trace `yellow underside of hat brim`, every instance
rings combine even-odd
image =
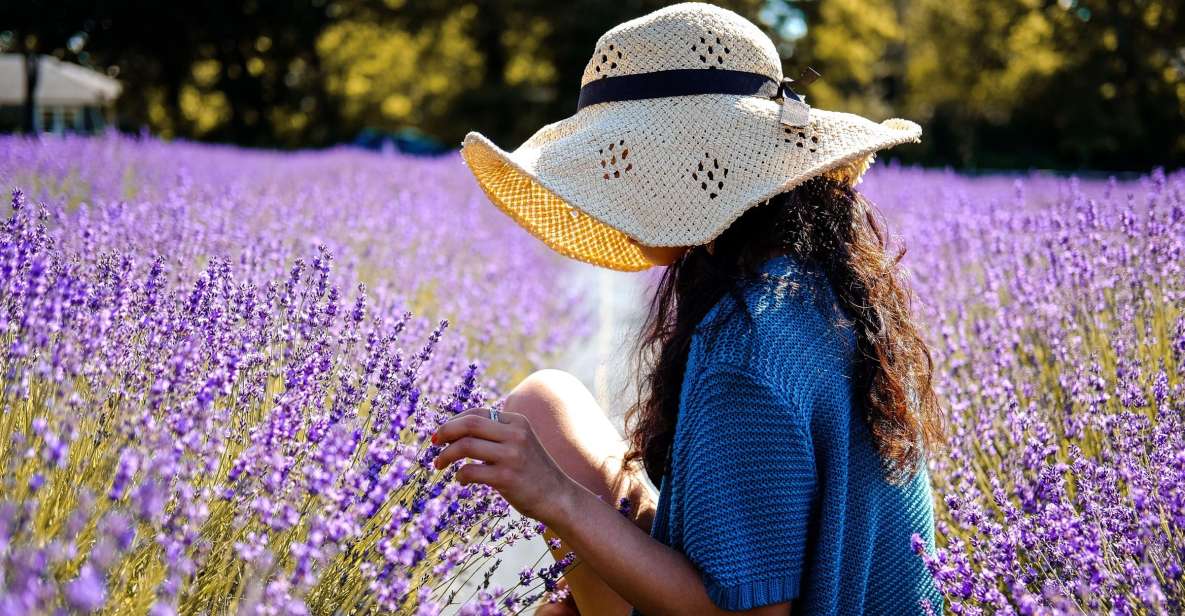
[[[922,130],[915,123],[895,118],[878,123],[850,114],[813,110],[810,126],[791,130],[779,122],[780,107],[772,101],[752,97],[717,95],[676,100],[652,99],[628,103],[591,106],[562,121],[544,126],[513,153],[506,152],[478,132],[470,132],[463,141],[461,154],[490,200],[536,237],[561,254],[599,266],[622,271],[638,271],[652,267],[639,246],[673,247],[702,245],[714,239],[748,209],[817,175],[826,175],[854,184],[864,173],[877,150],[918,139]],[[620,145],[621,161],[629,154],[629,164],[610,173],[606,165],[618,162],[608,152]],[[673,125],[666,131],[646,129],[665,123]],[[594,149],[608,140],[605,150]]]
[[[460,153],[485,193],[494,204],[529,232],[560,254],[595,265],[621,271],[641,271],[653,266],[646,260],[638,246],[632,243],[626,234],[575,208],[541,184],[528,173],[518,168],[482,139],[466,140]]]

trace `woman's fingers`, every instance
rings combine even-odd
[[[505,424],[495,422],[489,419],[488,409],[482,408],[477,408],[464,411],[440,426],[432,437],[433,444],[442,445],[452,442],[462,437],[471,436],[500,443],[508,434]]]
[[[503,473],[502,469],[496,466],[485,464],[469,463],[462,466],[457,473],[455,477],[458,482],[463,485],[467,485],[473,483],[478,483],[488,485],[497,489],[501,484]]]
[[[444,449],[442,453],[435,458],[433,462],[437,469],[441,469],[459,460],[467,458],[493,464],[502,458],[500,450],[501,446],[497,443],[476,437],[467,436],[458,439]]]

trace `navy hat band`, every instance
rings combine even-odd
[[[780,82],[766,75],[751,72],[721,69],[673,69],[645,73],[605,77],[589,82],[581,88],[577,107],[578,111],[587,106],[600,103],[655,98],[709,94],[756,95],[772,98],[780,94]]]

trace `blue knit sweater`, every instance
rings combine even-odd
[[[737,302],[727,295],[708,314],[693,337],[684,380],[669,472],[663,478],[652,536],[684,553],[700,572],[710,598],[724,610],[742,610],[792,600],[794,614],[923,614],[919,601],[926,600],[941,614],[941,600],[919,556],[911,550],[911,534],[919,533],[931,552],[935,543],[929,476],[923,466],[905,485],[888,484],[859,400],[854,399],[851,377],[856,340],[823,272],[782,255],[763,264],[764,279],[744,288],[745,310],[733,310]]]

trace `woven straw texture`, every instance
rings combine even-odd
[[[586,107],[570,117],[543,127],[513,152],[506,152],[479,133],[470,132],[463,141],[462,155],[491,201],[559,253],[600,266],[632,272],[650,267],[630,238],[648,246],[688,246],[709,243],[747,209],[820,174],[831,173],[855,182],[879,149],[919,139],[921,131],[915,123],[895,118],[879,124],[856,115],[812,109],[808,126],[791,128],[779,122],[780,103],[760,96],[709,94],[602,103]],[[581,83],[605,77],[675,69],[716,68],[754,72],[781,81],[780,61],[772,41],[751,22],[728,10],[706,4],[688,3],[668,7],[615,27],[600,38]]]

